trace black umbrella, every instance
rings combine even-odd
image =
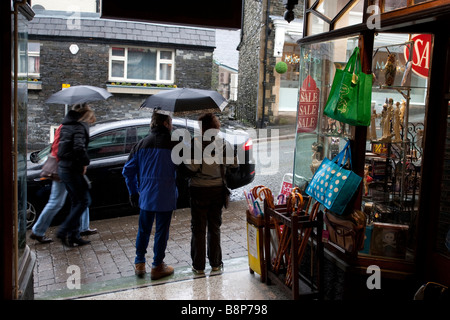
[[[178,88],[167,91],[162,91],[147,98],[143,103],[140,108],[146,108],[160,110],[173,113],[186,113],[198,111],[221,112],[225,108],[228,103],[223,96],[216,91],[211,90],[184,88]]]
[[[93,86],[83,85],[79,85],[63,89],[53,94],[45,103],[56,103],[65,104],[69,105],[80,104],[93,101],[101,100],[105,100],[109,98],[112,94],[105,90],[105,89]]]

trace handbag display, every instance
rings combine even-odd
[[[324,221],[327,227],[329,234],[329,241],[330,241],[346,251],[347,253],[354,254],[363,249],[364,245],[365,230],[366,224],[366,215],[361,211],[355,210],[352,214],[347,217],[336,216],[330,212],[326,212],[324,216]]]
[[[56,157],[53,156],[49,154],[41,170],[40,177],[43,178],[59,181],[58,170],[58,163]]]
[[[312,178],[306,189],[306,193],[325,206],[329,210],[337,214],[342,215],[351,199],[359,187],[362,180],[363,179],[351,170],[351,160],[350,141],[348,141],[342,151],[331,160],[324,158],[321,164]],[[347,161],[349,162],[350,170],[343,168]]]
[[[359,57],[359,49],[357,46],[353,52],[346,65],[344,70],[337,69],[335,75],[330,92],[324,110],[324,115],[341,122],[356,126],[369,126],[371,119],[371,107],[372,85],[373,78],[372,74],[365,74],[362,70],[361,63]]]

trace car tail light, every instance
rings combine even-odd
[[[243,149],[246,151],[250,150],[251,148],[252,150],[253,144],[252,139],[248,139],[244,145],[243,144]]]

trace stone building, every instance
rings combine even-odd
[[[296,41],[301,38],[303,27],[302,19],[303,11],[303,1],[300,0],[294,11],[295,19],[289,23],[283,18],[285,8],[282,1],[260,0],[262,1],[244,1],[244,8],[240,43],[238,47],[239,53],[239,74],[238,95],[236,111],[237,117],[242,121],[258,127],[263,127],[270,123],[295,123],[299,78],[298,80],[299,51]],[[281,61],[286,62],[289,68],[286,73],[280,74],[275,71],[275,64]]]
[[[213,57],[215,45],[215,30],[202,28],[105,19],[100,19],[98,13],[90,12],[68,12],[64,11],[36,10],[36,17],[29,23],[28,86],[29,101],[28,110],[28,147],[30,151],[42,148],[51,141],[53,128],[59,125],[65,114],[65,105],[45,104],[46,100],[65,85],[91,85],[105,88],[114,95],[107,100],[92,103],[98,121],[149,116],[149,112],[139,110],[139,106],[149,95],[176,87],[188,87],[206,89],[211,89]]]

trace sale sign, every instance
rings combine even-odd
[[[317,88],[316,83],[312,77],[309,74],[305,79],[300,89],[299,96],[298,114],[297,125],[297,132],[312,132],[316,129],[318,118],[319,100],[319,96],[320,90]]]
[[[411,41],[414,41],[414,44],[412,56],[412,71],[421,77],[428,78],[430,64],[431,60],[431,56],[432,38],[431,34],[418,34],[412,36]],[[409,46],[405,46],[404,55],[406,60],[408,61],[410,53],[410,49]]]

